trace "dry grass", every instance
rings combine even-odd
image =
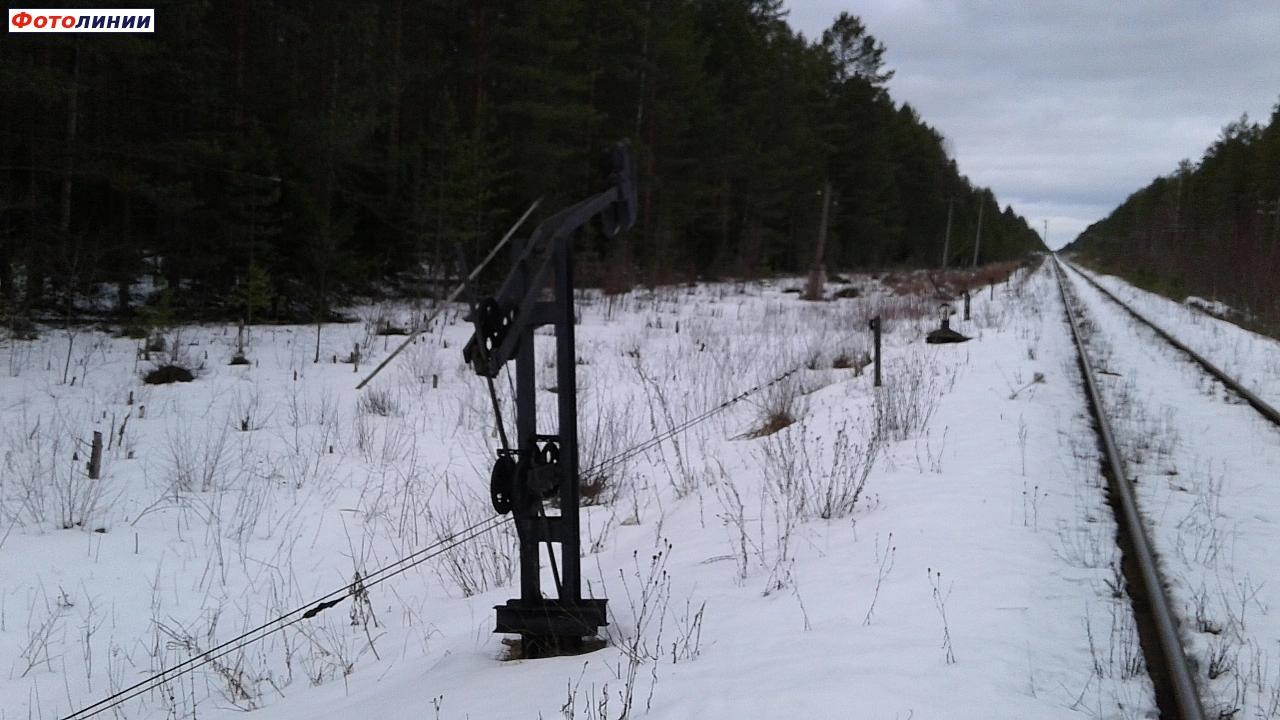
[[[755,439],[766,437],[774,434],[794,424],[796,420],[787,410],[778,410],[768,414],[761,425],[756,429],[748,434],[748,437]]]
[[[603,504],[608,497],[605,492],[608,486],[608,477],[604,475],[595,475],[597,476],[582,479],[579,483],[579,498],[581,506],[590,506]]]
[[[1017,270],[1024,267],[1032,267],[1040,260],[1036,257],[1028,256],[1027,258],[988,264],[981,267],[972,273],[971,282],[973,286],[983,286],[1005,281]]]
[[[881,284],[890,289],[894,294],[902,296],[919,296],[930,294],[934,289],[928,278],[928,273],[924,271],[916,271],[907,273],[889,273],[880,278]]]
[[[564,648],[559,652],[552,655],[557,657],[588,654],[602,649],[608,645],[607,641],[599,637],[594,636],[583,638],[579,647],[570,649]],[[498,658],[502,662],[507,662],[527,659],[521,638],[508,638],[501,639],[503,649]]]
[[[1004,281],[1020,268],[1037,262],[1036,258],[1031,257],[1024,259],[991,263],[975,268],[956,269],[943,271],[935,270],[922,270],[888,273],[879,281],[898,295],[924,296],[942,294],[958,298],[966,289],[971,290]]]

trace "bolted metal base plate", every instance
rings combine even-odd
[[[584,599],[578,600],[544,599],[532,601],[513,599],[502,605],[496,606],[496,633],[511,633],[529,636],[555,636],[580,638],[596,634],[599,628],[608,625],[606,611],[607,599]]]

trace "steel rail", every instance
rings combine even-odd
[[[1073,265],[1064,261],[1059,261],[1072,270],[1110,300],[1121,307],[1142,324],[1146,326],[1171,345],[1187,355],[1211,375],[1247,402],[1264,417],[1274,424],[1280,426],[1280,411],[1265,401],[1203,356],[1179,340],[1166,330],[1140,313],[1094,279]]]
[[[1205,715],[1189,664],[1183,648],[1176,618],[1172,610],[1150,540],[1138,509],[1135,495],[1121,455],[1106,418],[1105,405],[1091,366],[1083,337],[1067,289],[1068,282],[1055,253],[1053,263],[1067,317],[1078,353],[1079,363],[1109,471],[1110,488],[1117,504],[1117,519],[1127,534],[1153,624],[1164,678],[1167,682],[1176,717],[1182,720],[1204,720]]]

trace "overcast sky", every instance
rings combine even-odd
[[[1010,204],[1040,232],[1049,219],[1049,245],[1060,247],[1156,176],[1170,174],[1183,157],[1197,161],[1225,124],[1247,112],[1252,120],[1266,122],[1280,97],[1280,0],[859,0],[788,0],[790,25],[815,40],[842,9],[861,17],[870,32],[887,46],[887,66],[897,72],[889,86],[895,101],[913,104],[925,121],[949,138],[961,171],[977,184],[991,187],[1002,204]]]

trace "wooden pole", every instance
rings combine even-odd
[[[983,211],[985,204],[985,196],[980,194],[980,201],[974,253],[973,262],[973,268],[978,265],[980,249],[982,230]]]
[[[828,229],[832,189],[829,179],[824,182],[822,210],[816,249],[806,291],[806,297],[810,300],[818,300],[822,298],[825,281],[824,255]]]
[[[873,333],[874,354],[873,358],[874,364],[874,387],[880,387],[882,383],[881,368],[881,320],[880,316],[876,316],[870,322],[870,326]]]
[[[949,249],[952,225],[953,207],[954,197],[948,199],[948,211],[941,267],[945,270],[947,268],[949,260]]]
[[[89,479],[100,479],[100,470],[103,447],[103,437],[101,431],[94,431],[91,452],[91,457],[88,466]]]

